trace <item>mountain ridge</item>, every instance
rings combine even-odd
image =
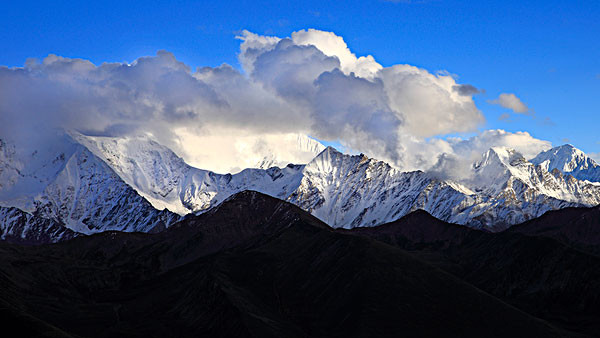
[[[415,210],[424,209],[441,220],[491,231],[501,231],[511,226],[540,216],[549,211],[568,207],[589,206],[600,204],[600,183],[580,180],[555,168],[550,173],[547,166],[534,164],[512,149],[493,146],[474,163],[464,179],[450,180],[442,179],[423,171],[404,172],[384,162],[362,155],[346,155],[329,146],[307,164],[263,169],[246,169],[237,174],[219,174],[192,167],[170,149],[147,137],[93,137],[69,131],[55,149],[35,151],[30,155],[19,153],[3,140],[0,146],[0,164],[4,168],[0,173],[4,185],[0,184],[0,205],[17,208],[44,218],[52,219],[76,232],[87,233],[109,230],[142,231],[160,231],[187,213],[201,214],[214,207],[233,194],[245,190],[255,190],[295,204],[337,229],[377,225],[395,220]],[[562,146],[540,154],[537,160],[569,148]]]

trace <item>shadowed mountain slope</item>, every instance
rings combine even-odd
[[[422,211],[415,212],[396,221],[378,227],[354,229],[350,232],[366,236],[408,250],[413,254],[449,272],[471,284],[532,314],[572,330],[577,330],[596,336],[600,333],[600,258],[591,250],[581,250],[597,248],[599,242],[592,237],[600,227],[600,219],[597,208],[572,208],[550,212],[540,218],[514,227],[504,232],[495,234],[469,229],[441,221]]]
[[[233,196],[209,213],[187,218],[161,234],[105,232],[52,245],[29,247],[0,244],[0,299],[11,308],[76,336],[87,337],[182,337],[192,336],[231,337],[387,337],[406,336],[485,337],[577,336],[572,333],[563,331],[504,302],[400,249],[364,236],[335,231],[309,214],[292,205],[256,192],[243,192]]]
[[[600,207],[594,207],[592,208],[569,208],[557,211],[551,211],[538,218],[526,222],[509,229],[509,232],[552,238],[581,250],[587,252],[600,256]]]

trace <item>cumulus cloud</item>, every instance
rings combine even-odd
[[[0,68],[0,133],[5,137],[9,136],[36,137],[41,132],[57,127],[71,129],[86,130],[97,134],[130,133],[142,129],[170,131],[165,126],[185,125],[202,117],[214,115],[219,111],[227,110],[228,104],[209,85],[193,78],[188,67],[175,59],[172,54],[160,50],[155,57],[140,58],[131,64],[114,63],[97,66],[86,60],[65,58],[51,55],[40,62],[30,60],[23,68]]]
[[[501,93],[497,99],[487,101],[492,104],[499,105],[507,109],[509,109],[516,113],[529,113],[530,111],[528,107],[513,93]]]
[[[248,73],[252,73],[254,67],[254,63],[258,55],[259,55],[274,48],[275,46],[281,39],[273,36],[264,36],[253,33],[247,30],[243,30],[241,34],[235,38],[243,41],[240,47],[240,54],[238,55],[238,59],[244,70]]]
[[[377,72],[383,68],[371,55],[363,56],[357,58],[355,54],[351,52],[342,37],[338,36],[332,32],[328,32],[312,29],[293,32],[291,38],[294,43],[298,45],[307,45],[314,46],[327,56],[332,56],[337,57],[340,63],[340,68],[345,74],[354,73],[358,76],[365,78],[373,78]]]
[[[114,136],[143,133],[153,135],[160,142],[170,147],[194,165],[223,172],[239,170],[270,154],[276,153],[290,162],[307,162],[309,154],[297,149],[297,135],[310,135],[320,140],[336,142],[405,169],[427,169],[443,154],[466,156],[467,141],[472,149],[482,150],[483,145],[511,144],[522,147],[518,140],[533,139],[530,135],[497,131],[485,132],[477,137],[488,141],[441,139],[444,134],[475,131],[485,120],[471,97],[480,91],[472,85],[458,83],[456,78],[445,72],[431,73],[424,69],[408,65],[380,66],[372,56],[355,56],[341,37],[329,32],[308,29],[295,32],[289,37],[264,36],[243,30],[237,38],[241,40],[239,59],[243,72],[228,65],[191,69],[166,51],[160,51],[154,56],[142,57],[130,63],[107,63],[95,65],[88,61],[51,55],[40,61],[28,60],[23,68],[0,67],[0,136],[44,140],[44,131],[55,128],[74,129],[88,134]]]
[[[460,94],[454,89],[457,84],[453,77],[444,73],[434,75],[423,69],[408,65],[397,65],[380,70],[379,75],[384,84],[385,89],[390,101],[390,107],[401,116],[405,122],[405,131],[420,137],[428,137],[443,134],[472,131],[484,122],[484,117],[476,106],[471,95]]]

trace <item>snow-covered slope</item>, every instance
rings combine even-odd
[[[15,147],[2,141],[0,152],[0,206],[15,207],[39,217],[53,220],[76,232],[87,234],[109,230],[132,231],[157,231],[179,217],[167,211],[157,210],[119,177],[104,161],[97,157],[85,147],[72,139],[69,135],[62,135],[53,143],[40,146],[32,151],[20,151]]]
[[[245,190],[254,190],[284,199],[298,186],[303,166],[289,165],[283,168],[273,167],[266,169],[246,169],[234,175],[228,174],[219,174],[191,167],[171,150],[144,136],[119,138],[103,137],[92,137],[74,134],[75,138],[108,164],[126,183],[133,187],[157,209],[166,208],[181,215],[205,210],[221,202],[234,193]]]
[[[394,220],[416,209],[423,209],[440,219],[455,223],[496,231],[501,230],[509,226],[541,215],[549,210],[582,205],[596,205],[600,203],[600,185],[574,179],[558,172],[550,173],[528,162],[516,151],[505,148],[492,148],[482,156],[481,160],[474,164],[472,178],[458,183],[436,179],[424,172],[401,172],[382,162],[370,159],[363,155],[357,156],[344,155],[329,147],[305,167],[300,187],[287,199],[333,226],[340,227],[371,226]]]
[[[552,170],[556,169],[565,174],[571,175],[579,180],[586,180],[594,182],[600,182],[600,165],[597,163],[583,152],[569,144],[566,144],[541,153],[531,160],[531,163],[542,166],[546,170],[551,172]]]
[[[330,147],[323,151],[307,165],[289,165],[283,168],[273,167],[266,169],[246,169],[234,175],[223,175],[191,167],[169,149],[145,137],[112,138],[108,137],[93,137],[78,135],[77,140],[105,161],[128,183],[157,208],[167,208],[182,215],[191,212],[201,212],[219,203],[231,195],[244,190],[254,190],[295,203],[335,227],[351,227],[361,225],[373,225],[392,220],[419,208],[424,208],[439,217],[450,218],[451,208],[447,204],[459,205],[465,196],[459,185],[436,181],[421,172],[403,173],[382,162],[359,156],[345,155]],[[453,195],[454,200],[450,201],[447,194]]]

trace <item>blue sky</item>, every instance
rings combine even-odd
[[[30,57],[42,58],[51,53],[63,56],[86,58],[97,64],[107,61],[131,61],[143,55],[154,55],[159,48],[173,52],[178,59],[193,67],[204,66],[217,66],[225,62],[239,68],[237,57],[240,41],[234,38],[243,28],[261,34],[284,37],[299,29],[314,28],[334,32],[344,38],[351,50],[359,56],[370,54],[384,66],[405,63],[422,67],[432,72],[444,70],[457,75],[460,83],[468,83],[484,91],[474,99],[488,121],[480,129],[500,128],[510,131],[527,131],[537,138],[548,140],[555,145],[569,142],[589,153],[600,153],[600,108],[600,1],[397,1],[328,1],[283,2],[279,1],[147,1],[141,2],[5,1],[0,4],[0,65],[21,66]],[[514,93],[534,112],[533,116],[513,114],[509,122],[498,118],[509,110],[487,103],[503,92]]]

